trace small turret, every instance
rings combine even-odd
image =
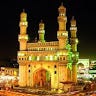
[[[23,11],[20,15],[20,21],[19,25],[20,29],[20,34],[18,36],[18,40],[20,44],[20,50],[26,50],[27,43],[28,39],[27,30],[28,25],[27,18],[27,12],[26,14],[24,9]]]
[[[23,11],[20,15],[20,24],[19,22],[20,30],[20,34],[26,34],[27,30],[26,32],[28,25],[27,18],[27,14],[23,8]]]
[[[23,11],[20,15],[20,21],[27,21],[27,12],[26,14],[24,8]]]
[[[59,43],[59,49],[65,49],[66,47],[68,36],[68,32],[66,30],[67,17],[66,16],[66,9],[63,5],[63,3],[61,3],[60,7],[58,9],[59,15],[57,19],[58,19],[58,27],[59,27],[57,32],[57,36]]]
[[[66,13],[66,9],[63,5],[63,3],[61,3],[61,5],[58,9],[59,14],[58,18],[59,30],[66,30],[66,24],[67,20]]]
[[[39,24],[39,30],[44,30],[44,24],[42,19],[41,22]]]
[[[71,32],[71,36],[70,40],[72,48],[73,51],[77,51],[77,47],[78,41],[77,36],[76,32],[77,33],[76,20],[74,18],[74,16],[73,16],[70,23],[71,23],[70,32]]]
[[[76,20],[74,18],[74,16],[73,16],[70,22],[72,27],[76,27]]]
[[[66,9],[63,5],[63,2],[62,2],[60,7],[58,8],[59,16],[65,16],[66,14]]]
[[[39,36],[39,42],[45,42],[44,35],[45,35],[44,24],[42,19],[41,22],[39,24],[39,28],[38,32]]]

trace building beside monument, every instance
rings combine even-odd
[[[76,21],[73,16],[71,22],[70,27],[70,32],[71,36],[69,38],[68,33],[69,33],[66,29],[67,18],[66,13],[66,8],[61,4],[58,9],[58,12],[59,14],[57,18],[58,26],[57,35],[57,39],[59,40],[55,41],[47,42],[44,37],[45,35],[45,25],[43,21],[42,20],[39,24],[38,34],[39,36],[39,40],[35,40],[37,41],[33,43],[31,42],[29,42],[28,37],[27,30],[28,24],[27,17],[27,13],[23,11],[20,15],[20,21],[19,25],[20,29],[20,33],[18,36],[19,46],[19,50],[17,53],[17,57],[19,65],[19,86],[23,87],[30,86],[28,87],[44,88],[49,87],[47,88],[52,88],[56,89],[64,87],[62,86],[64,85],[60,82],[72,81],[73,82],[77,82],[77,69],[76,65],[78,61],[79,52],[78,54],[77,49],[78,39],[76,34],[77,32]],[[52,34],[54,34],[53,32]]]

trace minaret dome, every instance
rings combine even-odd
[[[71,20],[71,26],[76,26],[76,20],[74,19],[74,15]]]
[[[20,15],[20,20],[22,21],[26,21],[27,19],[27,14],[23,8],[23,11]]]
[[[65,14],[66,16],[66,9],[63,5],[63,2],[62,2],[60,7],[58,8],[59,14],[60,16],[61,14],[61,16]]]
[[[44,24],[42,19],[41,22],[39,24],[39,30],[44,30]]]

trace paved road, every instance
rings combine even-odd
[[[19,89],[18,90],[9,90],[9,91],[8,90],[0,90],[0,96],[69,96],[72,95],[72,96],[78,96],[78,94],[81,94],[82,96],[96,96],[96,91],[90,91],[90,92],[79,92],[79,91],[69,92],[65,94],[53,94],[53,95],[50,94],[48,93],[47,95],[45,91],[41,91],[41,90],[33,90],[32,89],[28,91],[28,90],[25,90],[23,89],[23,90]],[[43,94],[46,94],[46,95]],[[31,92],[31,91],[33,91]],[[30,91],[30,92],[29,92]],[[45,93],[44,92],[45,92]]]

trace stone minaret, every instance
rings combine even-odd
[[[27,72],[26,67],[27,69],[26,65],[26,61],[25,63],[26,59],[25,61],[26,55],[25,57],[25,52],[27,48],[27,43],[28,39],[27,30],[28,24],[27,19],[27,15],[24,10],[23,11],[20,15],[20,24],[19,22],[20,29],[20,33],[18,37],[18,40],[20,45],[18,46],[20,46],[19,49],[18,54],[18,58],[19,58],[23,57],[21,58],[24,58],[21,60],[25,60],[24,62],[20,62],[20,60],[18,59],[19,67],[19,78],[20,76],[19,81],[19,86],[24,87],[25,87],[27,83],[26,84],[27,80]]]
[[[26,50],[26,47],[28,39],[28,35],[26,34],[27,32],[28,23],[27,20],[27,15],[24,10],[23,11],[20,15],[20,24],[19,22],[20,29],[20,33],[18,37],[18,40],[20,45],[19,50]]]
[[[76,20],[75,21],[74,17],[72,17],[70,30],[71,34],[70,42],[71,44],[73,54],[73,58],[72,71],[72,81],[77,82],[77,68],[78,54],[77,49],[78,39],[76,33],[77,33]]]
[[[45,35],[44,24],[42,20],[41,21],[39,24],[39,28],[38,32],[39,36],[39,42],[45,42],[44,35]]]
[[[57,36],[59,43],[59,49],[65,49],[66,47],[68,36],[68,32],[66,30],[67,17],[66,16],[66,9],[63,5],[63,2],[60,7],[58,9],[59,15],[57,19],[58,19],[58,22],[59,28],[57,32]]]

